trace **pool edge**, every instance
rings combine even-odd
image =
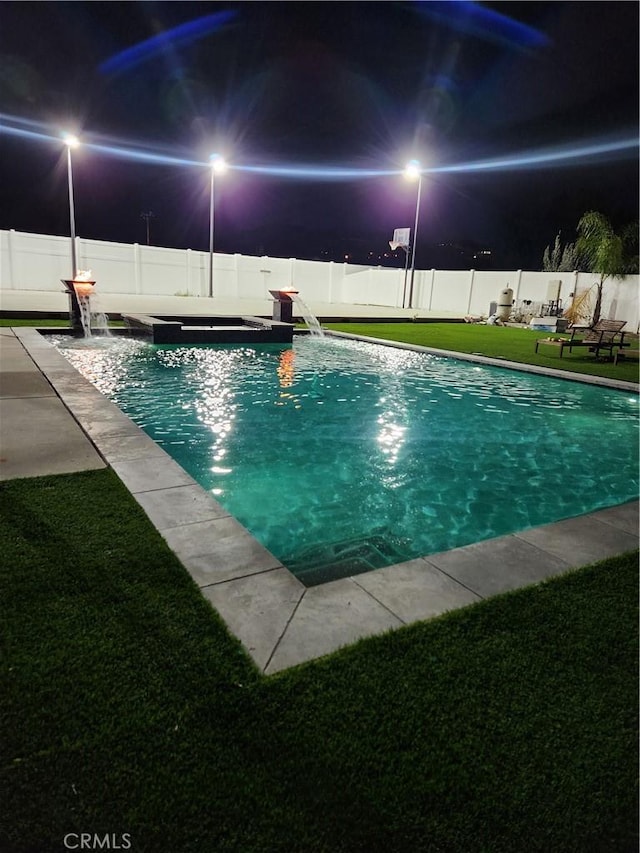
[[[363,638],[445,613],[498,593],[536,583],[588,563],[638,548],[638,499],[565,520],[404,562],[371,572],[307,588],[158,445],[74,367],[45,337],[31,327],[16,327],[14,333],[103,459],[116,473],[208,599],[266,676],[323,656]],[[519,370],[533,366],[332,332],[336,335]],[[584,381],[563,371],[541,368],[526,371]],[[631,383],[594,383],[607,387],[639,393]]]

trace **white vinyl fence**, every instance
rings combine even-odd
[[[268,290],[294,286],[308,304],[353,304],[402,307],[405,288],[405,270],[340,263],[238,255],[214,254],[214,296],[226,299],[266,298]],[[564,309],[570,305],[573,294],[589,290],[597,280],[597,275],[584,273],[551,273],[517,270],[513,271],[437,270],[415,270],[411,308],[449,315],[488,315],[492,302],[497,302],[502,288],[513,288],[516,309],[530,302],[529,313],[537,313],[548,301],[549,282],[560,279],[560,298]],[[207,296],[209,284],[209,256],[207,252],[118,243],[76,238],[79,270],[91,269],[102,293],[116,294]],[[70,277],[71,256],[69,238],[4,230],[0,230],[0,290],[55,291],[60,289],[60,280]],[[638,305],[639,275],[605,282],[602,316],[611,319],[625,320],[630,331],[637,331],[640,320]],[[406,299],[410,293],[407,280]]]

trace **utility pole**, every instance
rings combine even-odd
[[[146,220],[146,241],[147,245],[150,245],[150,219],[155,218],[155,214],[152,211],[142,212],[140,217]]]

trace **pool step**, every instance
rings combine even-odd
[[[402,548],[403,541],[390,531],[375,531],[368,535],[344,540],[324,546],[312,546],[289,558],[282,558],[285,565],[305,586],[313,586],[346,577],[363,573],[410,559]]]

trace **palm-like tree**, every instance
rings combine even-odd
[[[620,234],[616,233],[612,225],[604,215],[595,211],[589,211],[582,216],[577,227],[578,238],[575,245],[580,263],[587,267],[587,271],[595,273],[600,277],[596,285],[597,289],[596,300],[592,322],[597,323],[600,318],[604,280],[610,277],[619,279],[638,271],[638,223],[627,226]]]

